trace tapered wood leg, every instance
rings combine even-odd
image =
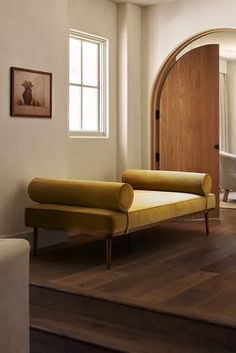
[[[33,228],[33,255],[35,256],[37,255],[37,251],[38,235],[38,228]]]
[[[209,222],[208,211],[204,211],[205,220],[206,234],[207,235],[209,235]]]
[[[112,236],[110,236],[106,238],[106,252],[107,266],[108,271],[110,268],[112,253]]]
[[[229,189],[225,189],[223,199],[224,202],[227,202],[230,190]]]

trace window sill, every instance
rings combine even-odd
[[[71,135],[69,132],[69,139],[108,139],[109,137],[109,135],[103,134],[97,134],[89,135],[81,134]]]

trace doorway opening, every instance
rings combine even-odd
[[[167,90],[166,87],[169,83],[171,74],[173,77],[173,71],[177,71],[175,70],[182,58],[195,49],[205,45],[213,44],[220,44],[220,50],[222,47],[222,43],[227,42],[226,39],[228,35],[228,43],[233,40],[236,46],[236,29],[227,29],[223,28],[221,29],[216,29],[200,33],[188,39],[172,52],[163,64],[156,78],[152,94],[151,115],[151,165],[152,169],[163,169],[163,162],[164,158],[163,149],[163,137],[161,141],[161,130],[163,133],[162,125],[163,127],[165,115],[163,112],[163,97]],[[219,132],[218,135],[212,144],[212,148],[219,149]],[[219,99],[215,93],[215,105],[218,105]],[[218,156],[216,156],[214,163],[219,164]],[[182,79],[181,75],[176,77],[175,80]],[[219,184],[217,176],[214,181]],[[219,114],[215,107],[215,115]],[[188,62],[185,60],[184,64],[188,66]],[[219,53],[221,58],[222,58],[222,50]],[[182,65],[181,71],[186,68]],[[160,163],[160,154],[162,156],[162,160]],[[217,125],[220,119],[216,118],[217,121]],[[222,137],[220,143],[222,147]],[[221,59],[220,62],[222,67],[222,59]],[[172,106],[171,109],[174,109],[172,102]],[[217,89],[219,94],[219,86]],[[172,98],[173,96],[173,90],[172,88]],[[224,145],[222,149],[226,149]],[[189,55],[190,59],[191,61],[191,55]],[[183,88],[178,86],[179,89]],[[210,61],[208,63],[209,66]],[[207,71],[206,66],[205,69]],[[219,54],[218,58],[219,61]],[[221,134],[222,136],[222,129]]]

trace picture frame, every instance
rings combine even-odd
[[[10,115],[16,117],[27,117],[50,118],[52,117],[52,73],[34,70],[15,67],[11,67],[11,87],[10,110]]]

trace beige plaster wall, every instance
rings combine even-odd
[[[66,0],[29,0],[9,0],[0,2],[0,75],[1,79],[0,96],[0,201],[0,236],[28,231],[24,226],[24,208],[29,202],[27,195],[27,187],[30,180],[36,176],[59,177],[67,177],[67,154],[66,117],[67,86],[67,57],[66,46],[67,12]],[[53,72],[52,119],[10,117],[10,66]]]
[[[116,70],[117,56],[117,5],[111,2],[104,0],[68,0],[68,28],[100,36],[109,40],[109,95],[108,99],[109,103],[109,138],[70,138],[68,133],[68,174],[70,178],[78,178],[104,180],[116,180],[117,154],[117,74]]]

